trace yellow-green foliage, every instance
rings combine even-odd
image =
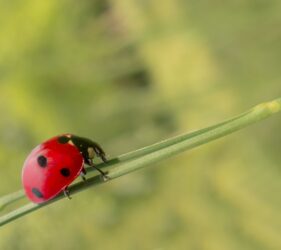
[[[0,1],[0,162],[1,166],[0,196],[20,189],[21,167],[26,155],[37,143],[56,134],[70,132],[91,138],[101,143],[110,156],[120,154],[185,131],[201,128],[231,116],[254,104],[276,97],[281,94],[280,73],[280,40],[281,4],[277,1],[231,1],[226,3],[215,1],[131,1],[127,0],[109,1],[41,1],[30,0],[24,1]],[[202,249],[207,250],[246,250],[281,249],[280,148],[280,137],[278,133],[281,121],[279,117],[160,164],[157,168],[146,169],[77,195],[71,201],[63,200],[5,226],[1,228],[0,249],[6,250],[45,249],[64,249],[141,250],[145,249],[164,250]]]

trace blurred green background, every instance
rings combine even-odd
[[[105,1],[101,0],[70,1],[0,0],[0,161],[1,167],[0,196],[21,189],[21,167],[26,156],[35,145],[57,134],[68,132],[91,138],[101,144],[110,156],[115,156],[181,133],[208,126],[239,113],[258,103],[281,96],[281,28],[281,1],[273,0],[194,1],[166,0],[162,1],[134,0]],[[271,119],[235,134],[161,163],[154,167],[145,169],[76,195],[71,201],[65,199],[0,228],[0,250],[46,249],[159,250],[248,250],[281,249],[281,192],[280,115]]]

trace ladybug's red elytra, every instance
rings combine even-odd
[[[106,174],[95,166],[92,161],[95,156],[100,157],[105,163],[106,161],[105,153],[103,150],[98,144],[86,138],[85,138],[70,134],[64,134],[52,138],[46,141],[34,148],[25,161],[22,172],[22,181],[25,192],[28,198],[35,203],[43,203],[53,198],[63,191],[65,195],[69,198],[69,194],[68,187],[75,179],[79,175],[81,175],[84,181],[86,172],[84,164],[90,165],[100,172],[105,179],[107,178]]]

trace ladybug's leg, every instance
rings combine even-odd
[[[93,148],[97,156],[101,158],[103,162],[107,162],[107,160],[105,154],[105,153],[101,147],[97,144],[95,144]]]
[[[89,160],[89,165],[96,169],[102,176],[104,181],[106,181],[110,178],[107,176],[107,172],[105,172],[100,169],[93,164],[92,160]]]
[[[63,191],[66,198],[67,197],[69,199],[71,199],[70,192],[67,186]]]
[[[86,173],[86,169],[83,167],[80,173],[80,175],[83,181],[86,181],[86,176],[85,178]]]

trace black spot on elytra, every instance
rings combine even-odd
[[[38,155],[37,161],[40,167],[44,167],[43,168],[47,166],[47,158],[45,156],[41,155],[39,157]]]
[[[57,137],[59,138],[57,139],[59,143],[64,144],[68,143],[70,139],[69,137],[65,136],[59,136],[61,137]]]
[[[32,188],[32,193],[38,198],[43,198],[43,194],[39,191],[40,190],[36,188]]]
[[[69,169],[65,167],[66,168],[62,168],[60,171],[61,175],[64,175],[62,176],[66,177],[70,176],[70,170]]]

